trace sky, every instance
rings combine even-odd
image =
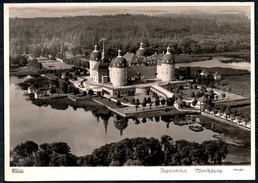
[[[9,8],[9,17],[27,18],[44,17],[52,17],[73,16],[96,15],[106,15],[123,14],[127,13],[132,14],[139,14],[152,15],[154,16],[174,13],[175,14],[207,13],[234,14],[243,14],[250,17],[250,8],[249,4],[233,3],[228,4],[216,3],[215,4],[207,3],[203,4],[195,3],[190,6],[189,3],[150,3],[86,3],[77,3],[47,4],[42,3],[40,4],[26,3],[28,4],[8,4]]]

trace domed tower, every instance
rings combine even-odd
[[[114,119],[114,125],[120,132],[121,137],[123,135],[123,131],[128,125],[128,120],[125,118],[121,117],[117,115]]]
[[[98,62],[99,62],[101,58],[101,54],[98,50],[97,45],[95,45],[95,47],[94,51],[91,52],[90,57],[90,77],[93,78],[93,74],[92,70],[97,63]]]
[[[118,56],[112,61],[111,62],[109,66],[109,71],[110,81],[113,85],[115,87],[123,86],[127,84],[127,62],[123,56],[121,54],[121,50],[118,51]]]
[[[173,54],[171,54],[170,49],[171,48],[167,47],[167,53],[163,55],[161,60],[160,69],[158,71],[158,78],[165,82],[169,82],[175,80],[175,59]]]
[[[143,43],[140,43],[140,47],[136,52],[136,56],[139,57],[143,57],[145,54],[145,49],[143,47]]]

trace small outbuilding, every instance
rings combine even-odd
[[[202,76],[206,76],[206,78],[209,74],[209,72],[205,70],[204,70],[199,74]]]
[[[213,75],[215,81],[221,80],[222,76],[222,75],[217,72],[214,74]]]
[[[32,86],[28,87],[28,94],[32,94],[37,92],[38,90],[34,85],[30,85]]]

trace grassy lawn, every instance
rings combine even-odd
[[[199,89],[183,89],[185,90],[181,90],[181,91],[183,98],[187,99],[188,98],[193,98],[191,95],[193,91],[195,94],[202,91]],[[174,94],[177,96],[178,95],[179,97],[180,93],[177,94]],[[177,92],[175,91],[171,90],[173,91],[171,92]]]
[[[251,107],[249,106],[243,106],[245,107],[241,107],[235,108],[238,109],[238,108],[241,109],[242,112],[245,113],[250,113],[251,109]]]
[[[250,109],[250,100],[248,99],[243,99],[245,100],[226,101],[215,101],[216,104],[221,104],[226,105],[237,108],[238,107],[244,108],[242,107],[246,106],[244,107],[249,107]]]
[[[245,96],[246,97],[250,97],[250,87],[251,81],[250,74],[245,74],[247,75],[242,75],[228,76],[224,76],[224,78],[223,80],[218,82],[216,86],[219,89],[223,91],[223,90],[228,91],[232,86],[231,92],[236,94]]]
[[[20,76],[25,76],[29,75],[34,76],[38,76],[40,75],[38,71],[39,70],[34,67],[30,66],[25,66],[23,67],[19,67],[14,69],[10,68],[10,73],[11,75]]]

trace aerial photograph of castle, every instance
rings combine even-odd
[[[8,6],[8,60],[4,60],[8,66],[7,81],[9,104],[9,151],[9,158],[7,164],[20,174],[24,170],[14,167],[80,167],[177,166],[213,166],[220,167],[225,165],[250,166],[252,157],[251,136],[254,127],[252,95],[254,88],[251,81],[252,74],[251,35],[251,7],[235,5],[219,6],[173,6],[173,2],[167,6],[160,4],[155,5],[130,4],[126,6],[115,4],[84,4],[80,6],[40,6],[34,5]]]

